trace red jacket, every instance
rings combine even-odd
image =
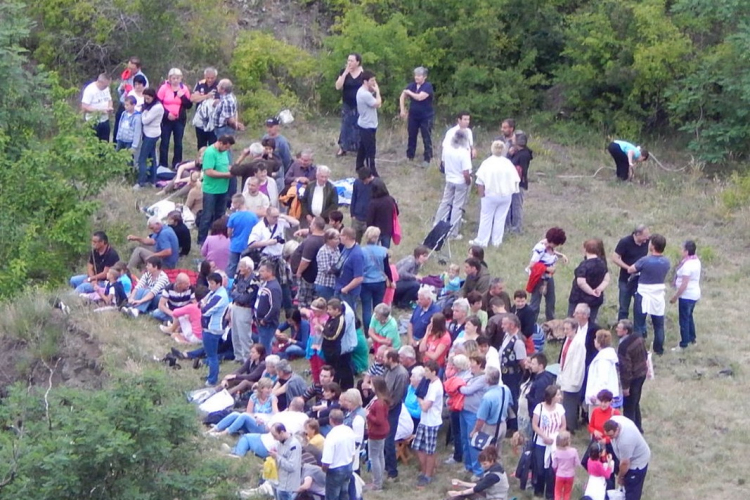
[[[591,417],[588,428],[591,435],[593,436],[595,429],[604,434],[605,442],[609,443],[610,439],[604,432],[604,423],[613,416],[621,414],[620,411],[611,407],[608,410],[604,411],[598,406],[591,411]]]
[[[390,427],[388,417],[389,408],[382,400],[376,400],[370,405],[366,420],[368,431],[368,438],[375,440],[385,439],[388,435],[390,431]]]
[[[537,284],[542,278],[545,273],[547,268],[545,264],[541,262],[537,262],[531,267],[530,272],[529,278],[527,283],[526,290],[528,293],[532,293]]]
[[[463,410],[465,396],[460,392],[460,388],[466,385],[466,381],[457,375],[455,375],[444,382],[444,389],[448,396],[447,405],[451,411],[459,411]]]

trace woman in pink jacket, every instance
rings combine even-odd
[[[187,119],[187,110],[192,107],[189,88],[182,81],[182,71],[173,67],[169,72],[167,81],[159,88],[157,95],[165,110],[161,128],[162,132],[161,139],[159,161],[160,166],[173,168],[182,161],[182,142]],[[174,135],[174,148],[173,161],[170,165],[168,158],[170,135]]]

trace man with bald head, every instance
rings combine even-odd
[[[151,232],[147,237],[143,237],[131,234],[127,236],[127,240],[136,242],[140,244],[132,253],[128,263],[128,267],[132,273],[141,267],[146,265],[147,260],[151,257],[157,257],[161,259],[165,268],[170,269],[174,268],[179,258],[179,243],[176,235],[171,227],[162,223],[161,219],[157,216],[153,216],[148,219],[148,228]]]
[[[187,305],[195,301],[195,295],[194,290],[191,286],[189,278],[186,273],[181,273],[176,276],[175,282],[169,285],[162,290],[159,301],[158,308],[151,312],[151,316],[162,323],[169,321],[174,321],[174,310]]]

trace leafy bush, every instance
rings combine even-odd
[[[303,50],[276,39],[273,35],[261,32],[245,32],[240,35],[237,45],[232,55],[231,70],[235,76],[234,83],[238,93],[238,97],[243,107],[240,111],[243,120],[249,123],[258,123],[286,108],[293,108],[299,111],[307,111],[315,107],[317,100],[316,86],[317,80],[317,65],[315,59]]]
[[[728,185],[720,196],[725,207],[731,210],[734,210],[746,207],[750,204],[750,175],[741,175],[735,172],[731,175]]]
[[[14,386],[0,408],[0,492],[3,498],[24,498],[30,500],[76,499],[81,498],[116,500],[182,498],[203,498],[208,494],[216,498],[227,498],[225,482],[228,474],[226,467],[202,453],[193,437],[196,424],[194,410],[171,391],[163,373],[149,373],[116,381],[111,388],[99,391],[58,388],[46,395],[41,391]]]

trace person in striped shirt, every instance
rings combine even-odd
[[[128,301],[128,305],[122,308],[122,312],[133,317],[137,317],[142,313],[147,313],[157,308],[162,291],[169,285],[169,278],[162,269],[163,263],[161,258],[153,256],[146,259],[146,271],[131,292]]]

